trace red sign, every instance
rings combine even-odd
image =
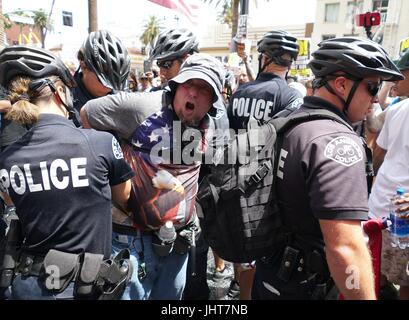
[[[368,12],[364,14],[360,14],[356,15],[356,22],[357,26],[364,27],[370,27],[380,25],[381,20],[381,16],[380,12]]]

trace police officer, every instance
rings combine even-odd
[[[159,74],[162,86],[152,91],[158,90],[166,86],[169,80],[175,77],[178,73],[184,60],[190,55],[194,54],[195,52],[199,52],[198,47],[198,42],[196,37],[190,30],[182,28],[178,28],[174,29],[168,29],[159,34],[149,57],[150,61],[156,60],[157,65],[159,68]]]
[[[266,122],[279,112],[285,109],[290,113],[301,105],[302,101],[302,96],[298,91],[287,86],[285,79],[290,68],[293,62],[297,58],[299,46],[296,38],[285,31],[278,30],[266,33],[262,39],[258,42],[259,62],[259,73],[256,80],[247,83],[240,86],[231,98],[228,110],[228,116],[230,123],[230,127],[236,130],[241,129],[246,129],[250,117],[254,118],[261,123]]]
[[[74,108],[79,112],[82,106],[89,100],[107,95],[116,91],[122,91],[128,89],[128,76],[130,72],[130,59],[127,49],[118,38],[114,36],[111,32],[104,30],[99,30],[90,33],[78,52],[77,57],[80,63],[79,67],[74,76],[77,86],[73,88],[74,104]]]
[[[278,248],[274,254],[258,261],[253,289],[253,299],[323,299],[331,287],[331,276],[338,290],[348,299],[375,299],[374,280],[370,255],[366,246],[360,222],[368,217],[367,196],[367,185],[365,171],[365,153],[361,140],[353,130],[351,124],[363,120],[370,110],[373,103],[377,101],[377,95],[383,80],[394,81],[404,78],[379,44],[365,39],[345,37],[328,40],[321,42],[309,65],[316,78],[314,83],[315,93],[313,97],[306,97],[303,105],[296,113],[318,108],[327,110],[339,117],[341,122],[330,120],[315,120],[303,123],[290,129],[285,133],[282,147],[280,151],[276,185],[281,217],[285,226],[290,230],[286,248]]]
[[[105,259],[110,258],[112,221],[110,208],[111,198],[121,207],[126,207],[130,192],[130,179],[134,174],[123,158],[122,151],[112,134],[91,130],[77,129],[69,118],[74,114],[70,90],[75,83],[69,71],[60,59],[45,50],[23,46],[10,46],[0,52],[0,85],[8,87],[10,100],[12,107],[7,116],[14,121],[26,124],[32,124],[32,128],[23,137],[7,148],[0,156],[0,185],[2,194],[9,204],[14,203],[22,228],[23,243],[20,261],[17,261],[17,275],[12,284],[12,299],[48,299],[73,298],[74,282],[70,282],[65,290],[58,291],[41,281],[45,264],[45,257],[56,250],[63,255],[54,262],[61,263],[63,257],[72,257],[82,253],[96,254]],[[75,268],[68,269],[69,263],[59,269],[61,277],[72,274],[75,279]]]

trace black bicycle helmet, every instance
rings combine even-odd
[[[266,33],[263,37],[257,44],[257,51],[266,55],[271,58],[276,57],[280,57],[286,53],[290,54],[294,61],[296,60],[298,55],[299,50],[299,46],[296,38],[286,31],[280,30],[275,31],[271,31]]]
[[[69,70],[61,60],[48,51],[42,49],[31,47],[20,45],[22,46],[13,46],[7,47],[0,52],[0,85],[6,88],[15,76],[27,76],[33,78],[38,79],[54,75],[59,77],[67,87],[71,87],[75,86],[75,82]]]
[[[150,55],[150,60],[174,60],[183,56],[189,53],[198,52],[198,42],[194,34],[190,30],[186,29],[171,29],[163,32],[156,39],[154,47]]]
[[[312,54],[313,58],[310,62],[309,65],[316,78],[322,78],[340,71],[353,76],[358,79],[361,79],[372,76],[379,76],[382,80],[389,81],[395,81],[404,79],[402,74],[389,57],[383,48],[379,44],[368,39],[352,37],[345,37],[343,38],[335,38],[323,41],[319,45],[319,49]]]
[[[130,58],[126,48],[117,37],[114,36],[111,32],[104,30],[98,30],[100,31],[91,32],[80,50],[83,54],[87,66],[95,73],[102,84],[106,87],[120,91],[126,89],[128,76],[130,71]]]

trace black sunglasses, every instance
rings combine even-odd
[[[167,70],[171,68],[173,64],[173,62],[176,60],[169,60],[165,61],[157,61],[157,66],[160,68],[167,69]]]
[[[366,86],[367,90],[371,96],[375,97],[379,92],[382,86],[382,82],[375,82],[365,81]]]

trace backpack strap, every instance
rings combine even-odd
[[[290,128],[298,124],[305,122],[322,119],[328,119],[336,121],[346,126],[352,131],[354,131],[350,124],[335,113],[325,109],[314,109],[312,108],[305,111],[289,116],[285,118],[276,118],[269,121],[274,123],[277,133],[282,133],[286,131]]]
[[[338,115],[326,109],[312,109],[312,108],[307,111],[285,117],[275,118],[269,121],[265,126],[274,126],[268,132],[265,145],[259,153],[250,158],[250,162],[261,157],[274,148],[275,143],[278,143],[279,148],[282,143],[281,139],[277,139],[278,135],[286,131],[292,127],[298,124],[309,121],[321,119],[328,119],[336,121],[344,125],[353,131],[352,126]],[[265,160],[258,168],[255,173],[246,180],[245,187],[239,190],[244,193],[250,187],[259,183],[268,173],[272,168],[269,162]],[[276,154],[272,154],[273,156],[277,156]],[[278,163],[274,160],[274,164]]]
[[[269,155],[273,156],[274,154],[273,150],[276,140],[277,135],[273,124],[268,123],[262,126],[261,126],[255,130],[251,129],[248,131],[247,136],[249,139],[253,139],[256,135],[265,137],[265,142],[262,149],[257,153],[253,153],[249,158],[249,164],[256,160],[261,158],[263,159],[267,159]],[[266,176],[272,169],[271,162],[266,160],[262,162],[262,163],[253,174],[246,179],[244,185],[238,188],[243,194],[250,188],[262,181]],[[238,149],[244,150],[243,145]],[[239,139],[238,144],[242,143]]]

